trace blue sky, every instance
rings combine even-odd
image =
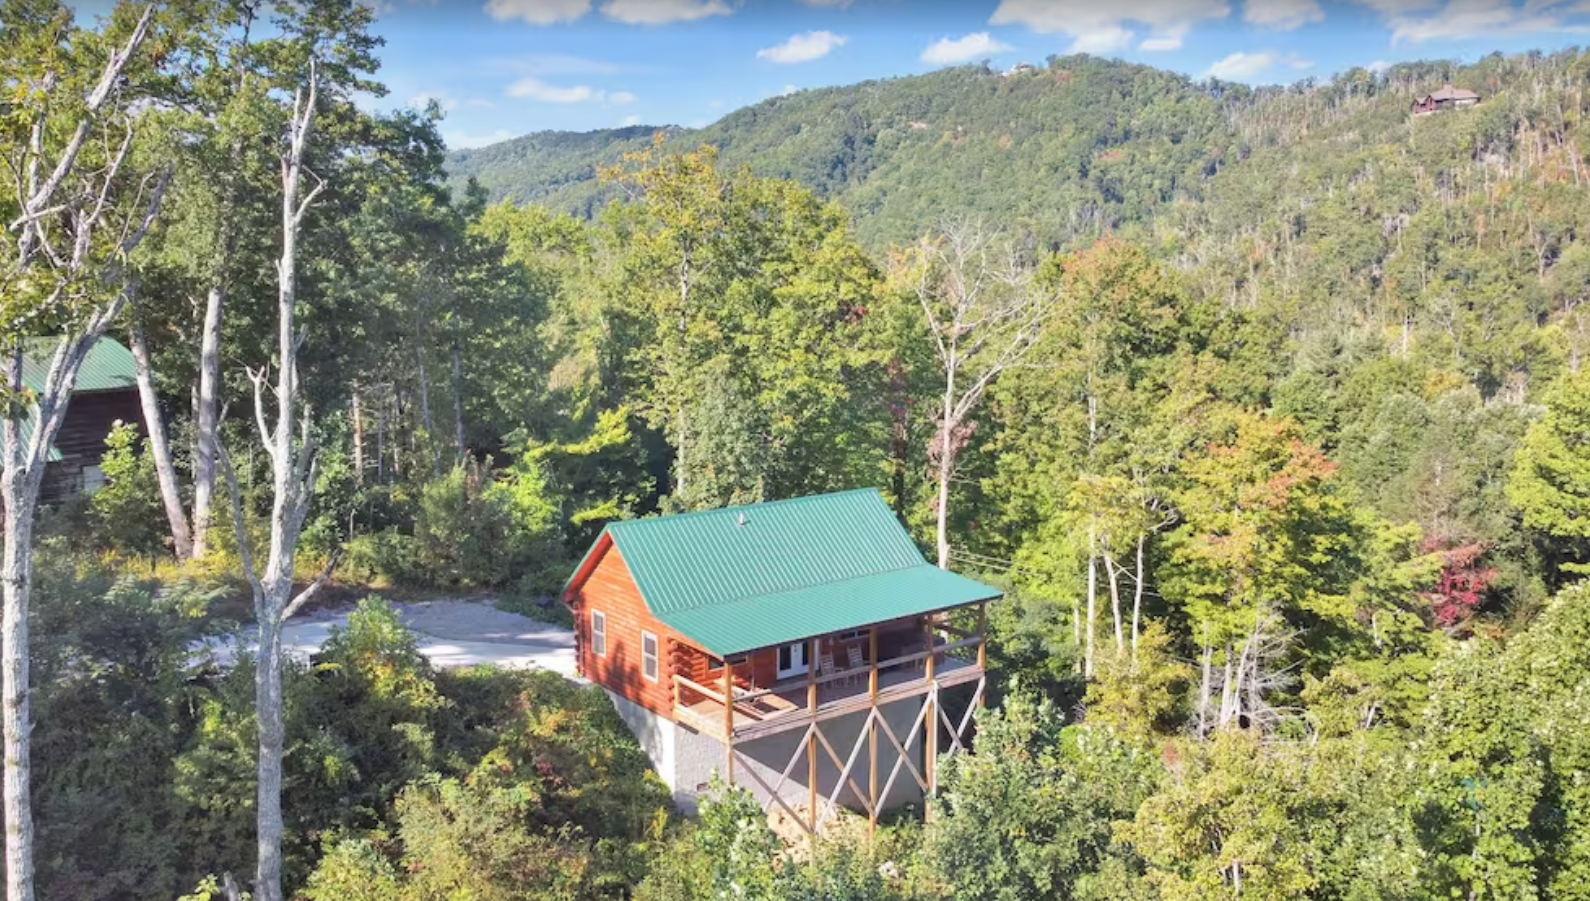
[[[392,90],[383,107],[439,101],[448,112],[442,131],[454,147],[475,146],[542,129],[584,130],[637,123],[703,125],[734,109],[782,92],[925,72],[942,66],[988,59],[1003,66],[1076,50],[1133,60],[1201,77],[1210,75],[1252,83],[1287,83],[1344,69],[1421,58],[1474,59],[1494,50],[1554,49],[1585,42],[1590,26],[1590,0],[1134,0],[962,0],[958,3],[887,0],[388,0],[377,27],[386,40],[381,76]]]

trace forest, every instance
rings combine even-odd
[[[8,244],[0,268],[5,415],[1,420],[5,901],[516,899],[1023,901],[1027,899],[1590,899],[1590,325],[1589,54],[1577,51],[1410,64],[1259,90],[1084,56],[1005,76],[982,66],[773,99],[703,130],[556,136],[448,155],[436,106],[379,113],[379,19],[357,0],[126,0],[92,22],[54,0],[0,0],[0,131]],[[569,616],[554,598],[606,522],[860,487],[879,488],[931,560],[1003,588],[988,614],[990,695],[970,750],[945,756],[937,794],[870,831],[863,819],[787,846],[746,792],[719,787],[696,816],[682,816],[604,692],[549,672],[432,665],[390,601],[471,595],[552,622]],[[97,342],[110,337],[132,352],[141,416],[109,430],[97,491],[50,492],[52,454]],[[346,625],[307,663],[282,652],[283,625],[328,604],[351,608]],[[1448,81],[1483,93],[1478,106],[1412,118],[1409,102]],[[232,661],[194,651],[243,629],[258,643]]]

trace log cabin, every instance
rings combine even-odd
[[[1441,110],[1466,108],[1478,104],[1481,99],[1480,95],[1467,89],[1455,88],[1450,84],[1446,84],[1439,90],[1412,101],[1412,114],[1416,116],[1427,115]]]
[[[106,450],[105,439],[117,421],[143,426],[132,352],[113,338],[101,337],[83,360],[67,408],[65,419],[48,454],[45,475],[40,488],[40,503],[56,504],[80,492],[95,490],[104,480],[98,468]],[[56,348],[55,338],[34,338],[24,342],[22,383],[35,392],[45,384]],[[24,424],[24,434],[31,434],[37,410],[31,407],[29,420]]]
[[[866,489],[608,524],[561,592],[575,622],[579,674],[604,688],[684,810],[691,812],[715,773],[725,784],[747,788],[770,810],[814,835],[842,806],[865,814],[874,825],[882,811],[918,801],[935,789],[938,757],[966,746],[972,714],[985,692],[983,636],[987,604],[1001,596],[1000,590],[929,564],[879,492]]]

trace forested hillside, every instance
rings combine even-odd
[[[1075,240],[1147,218],[1176,198],[1195,193],[1204,176],[1236,151],[1221,99],[1180,75],[1086,56],[1057,59],[1051,69],[1007,78],[979,67],[953,68],[927,75],[797,92],[739,110],[700,130],[664,129],[674,146],[687,149],[706,142],[718,147],[727,166],[749,165],[757,175],[794,179],[830,199],[840,200],[857,219],[859,237],[870,246],[907,240],[943,215],[960,212],[986,214],[1047,240]],[[583,135],[543,133],[451,155],[446,167],[456,180],[474,177],[495,197],[534,202],[589,217],[616,194],[597,179],[597,168],[646,143],[654,129],[638,127]]]
[[[1588,365],[1590,56],[1574,52],[1348,72],[1326,83],[1257,91],[1081,57],[1008,78],[974,68],[774,99],[700,132],[540,135],[446,160],[434,110],[373,113],[355,99],[380,89],[377,19],[363,2],[122,4],[92,28],[49,0],[0,1],[7,106],[0,146],[17,187],[0,206],[10,242],[3,263],[3,683],[7,901],[208,898],[417,901],[439,898],[862,901],[1584,899],[1590,880],[1590,369]],[[822,841],[785,847],[744,791],[719,790],[695,818],[680,816],[605,694],[545,673],[433,668],[379,592],[419,598],[473,594],[544,619],[567,619],[555,593],[606,522],[861,487],[879,487],[930,558],[1007,590],[989,609],[988,696],[971,749],[944,753],[937,794],[870,834],[842,823]],[[83,491],[43,495],[91,348],[112,337],[130,349],[139,421],[116,423]],[[307,663],[283,653],[281,629],[320,604],[346,605],[347,624]],[[1409,97],[1448,78],[1486,94],[1479,106],[1411,119]]]

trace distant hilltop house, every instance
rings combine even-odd
[[[716,771],[727,785],[745,787],[782,821],[815,833],[840,806],[860,811],[875,823],[882,811],[919,801],[936,787],[937,757],[961,748],[985,689],[983,631],[985,605],[1001,596],[1000,590],[929,564],[878,491],[867,489],[608,524],[561,592],[576,622],[577,663],[581,675],[604,688],[683,809],[691,812]],[[953,625],[946,614],[968,609]]]
[[[117,421],[141,425],[141,409],[137,389],[134,361],[130,350],[114,339],[102,336],[90,350],[81,365],[64,420],[49,451],[39,499],[43,503],[56,503],[78,492],[95,490],[104,482],[100,464],[106,450],[105,439]],[[41,390],[47,379],[57,343],[54,338],[35,338],[24,341],[22,383],[34,392]],[[23,424],[23,435],[29,438],[36,426],[36,408]]]
[[[1455,88],[1449,83],[1440,89],[1413,102],[1411,111],[1415,115],[1426,115],[1441,110],[1464,108],[1479,104],[1481,95],[1467,89]]]
[[[1036,67],[1033,64],[1025,62],[1018,62],[1005,73],[1007,77],[1023,73],[1035,71]]]

